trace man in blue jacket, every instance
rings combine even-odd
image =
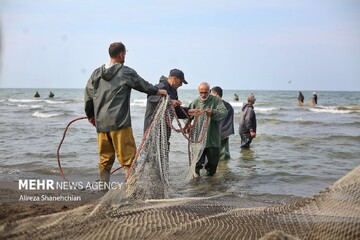
[[[188,84],[185,79],[184,74],[181,70],[177,69],[172,69],[170,72],[168,77],[162,76],[160,78],[159,83],[154,86],[159,87],[157,88],[166,90],[171,100],[172,105],[175,107],[176,114],[178,118],[183,119],[187,118],[187,115],[186,115],[188,108],[184,107],[181,107],[182,102],[178,100],[178,94],[177,89],[183,85],[181,84]],[[148,95],[147,100],[145,116],[144,123],[144,132],[147,130],[152,120],[152,116],[160,100],[161,96],[157,95]]]

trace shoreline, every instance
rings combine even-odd
[[[6,224],[11,222],[16,221],[30,217],[45,215],[60,212],[67,211],[96,201],[105,194],[104,192],[83,190],[38,190],[19,190],[19,185],[17,181],[5,180],[0,180],[0,225]]]
[[[94,190],[80,190],[76,189],[64,190],[60,189],[50,190],[29,190],[23,189],[19,190],[19,184],[18,180],[8,180],[0,179],[0,226],[31,217],[35,217],[54,213],[67,211],[91,203],[97,204],[99,199],[107,193]],[[242,204],[244,208],[253,207],[259,207],[276,205],[306,199],[306,197],[293,196],[289,195],[270,195],[266,194],[254,195],[246,195],[246,194],[241,197]],[[169,201],[175,200],[179,200],[175,198]]]

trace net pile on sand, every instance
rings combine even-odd
[[[180,131],[180,127],[176,128],[170,124],[174,115],[170,109],[169,100],[167,99],[160,103],[152,124],[155,126],[147,133],[136,162],[125,184],[119,189],[112,189],[96,203],[86,205],[70,211],[43,216],[6,224],[0,227],[0,239],[35,239],[261,239],[272,239],[264,235],[271,233],[273,239],[281,236],[288,239],[360,239],[360,166],[355,169],[329,187],[312,198],[280,205],[265,207],[246,207],[238,196],[228,195],[212,197],[173,199],[169,198],[168,170],[168,137],[169,127]],[[191,163],[199,155],[203,147],[202,131],[194,127],[195,131],[188,138],[193,141],[190,145],[190,157]],[[207,120],[199,118],[199,123]],[[207,126],[202,122],[200,126]],[[192,144],[197,147],[192,148]]]

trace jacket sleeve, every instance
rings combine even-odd
[[[88,118],[94,118],[94,106],[93,97],[94,97],[92,81],[92,77],[91,76],[87,83],[85,90],[84,99],[84,107],[85,113]]]
[[[256,121],[254,121],[255,117],[255,113],[253,109],[247,109],[247,111],[245,117],[245,121],[246,129],[248,130],[253,129],[256,133]]]
[[[227,109],[222,101],[216,98],[216,101],[213,109],[212,110],[211,119],[215,121],[220,121],[225,118],[226,118],[227,114],[228,114],[228,110]]]
[[[136,71],[130,68],[127,68],[125,71],[130,77],[128,84],[134,89],[138,91],[146,93],[150,95],[156,95],[158,91],[158,88],[153,85],[142,78],[138,75]]]
[[[188,107],[183,107],[179,106],[175,108],[176,114],[179,119],[184,119],[188,118],[188,117],[187,113],[189,109]]]

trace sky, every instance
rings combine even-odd
[[[360,91],[360,1],[356,0],[221,0],[184,0],[180,1],[142,0],[52,0],[0,0],[0,32],[1,36],[0,69],[0,88],[84,88],[93,70],[109,61],[108,48],[112,42],[122,41],[128,50],[125,64],[134,69],[142,78],[156,85],[161,75],[167,76],[172,68],[180,68],[184,73],[189,85],[183,85],[182,89],[196,89],[199,83],[207,82],[212,86],[217,85],[229,90],[283,90],[306,91]]]

